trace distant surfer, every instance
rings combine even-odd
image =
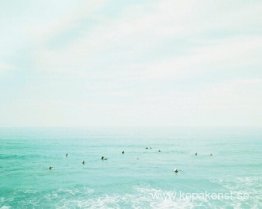
[[[177,174],[179,174],[177,173],[183,170],[174,169],[173,171]]]
[[[85,165],[85,161],[83,159],[82,164]]]
[[[122,151],[122,155],[123,154],[126,152]]]
[[[68,153],[66,153],[66,157],[68,157]]]
[[[196,152],[195,155],[196,156],[199,154]]]
[[[161,152],[161,150],[158,150],[158,152]]]
[[[210,157],[214,156],[212,155],[214,154],[210,153]]]
[[[102,155],[101,160],[107,160],[107,158],[103,156]]]
[[[49,166],[49,170],[52,170],[54,168],[51,166]]]
[[[144,149],[148,149],[148,147],[147,147]]]

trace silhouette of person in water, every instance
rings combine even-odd
[[[66,157],[68,157],[68,153],[66,153]]]
[[[177,174],[179,171],[180,170],[176,169],[173,171]]]
[[[126,152],[122,151],[122,155],[123,154]]]
[[[196,152],[195,155],[196,156],[199,154]]]
[[[103,156],[102,155],[101,160],[107,160],[107,158]]]
[[[49,170],[52,170],[54,168],[51,166],[49,166]]]
[[[84,159],[82,162],[83,166],[85,163]]]
[[[158,152],[161,152],[161,150],[158,150]]]

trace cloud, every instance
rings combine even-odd
[[[242,37],[238,38],[234,38],[224,39],[210,43],[206,46],[202,46],[194,48],[189,52],[185,55],[175,57],[170,59],[164,60],[158,63],[151,63],[142,67],[147,70],[145,72],[145,77],[147,76],[153,79],[173,79],[180,78],[186,76],[198,75],[202,73],[216,71],[231,71],[236,72],[240,69],[246,67],[257,67],[261,65],[261,60],[258,55],[262,53],[261,49],[262,47],[262,37]]]
[[[163,124],[169,125],[224,124],[261,124],[260,114],[261,98],[261,61],[260,57],[262,45],[261,32],[261,1],[224,1],[192,0],[180,1],[176,0],[123,2],[120,6],[113,1],[80,1],[57,2],[44,10],[49,3],[43,3],[43,13],[40,6],[32,5],[13,18],[10,24],[4,24],[0,40],[3,47],[1,51],[2,63],[12,63],[12,65],[0,64],[0,72],[6,72],[11,69],[18,70],[1,87],[3,93],[16,102],[0,102],[2,118],[9,118],[1,124],[75,125],[88,124],[126,124],[131,125],[136,123],[152,125]],[[4,90],[13,85],[9,96]],[[11,16],[6,16],[8,21]]]
[[[250,4],[234,8],[236,4],[231,4],[230,10],[216,9],[214,7],[224,5],[217,2],[212,6],[206,1],[172,1],[155,1],[151,6],[145,5],[137,5],[123,10],[121,15],[116,19],[110,19],[100,18],[95,26],[81,31],[81,36],[71,40],[71,43],[62,48],[51,48],[45,45],[46,41],[36,50],[35,59],[36,69],[50,73],[67,73],[81,76],[86,75],[95,74],[94,71],[125,71],[125,69],[134,72],[134,77],[143,71],[151,77],[168,77],[174,72],[180,74],[195,72],[195,68],[212,67],[211,64],[227,65],[228,69],[232,65],[251,62],[251,58],[243,59],[248,53],[257,51],[255,44],[261,45],[261,39],[252,33],[244,37],[236,33],[241,29],[247,28],[247,33],[252,31],[249,24],[257,17],[259,17],[258,12],[261,7],[260,3]],[[174,51],[176,47],[179,55],[170,53],[167,57],[163,57],[164,49]],[[74,21],[65,22],[62,31],[66,31],[66,28],[71,28]],[[224,34],[222,38],[212,37],[212,32],[220,32]],[[151,53],[155,58],[159,47],[162,51],[159,54],[159,58],[155,59],[150,58]],[[80,16],[78,22],[87,18],[88,12],[86,16]],[[54,37],[58,35],[54,30],[50,30]],[[165,44],[172,41],[174,44],[165,46]],[[80,24],[89,24],[88,21]],[[239,22],[244,23],[239,26]],[[153,71],[148,74],[147,71]],[[259,21],[256,21],[253,26]],[[191,43],[188,47],[188,42]]]

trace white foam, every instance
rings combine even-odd
[[[213,179],[212,182],[219,183],[221,187],[224,191],[232,193],[234,197],[231,203],[226,203],[230,206],[235,209],[242,209],[245,205],[245,208],[248,204],[248,208],[257,209],[258,209],[262,208],[262,192],[261,194],[262,188],[262,177],[244,177],[240,176],[242,177],[229,178]],[[239,194],[242,194],[243,199],[235,198],[240,196],[239,195]]]
[[[52,208],[63,209],[77,208],[84,209],[118,209],[122,208],[139,209],[187,209],[210,208],[218,209],[229,208],[239,209],[244,207],[247,208],[257,209],[262,208],[261,205],[260,199],[251,199],[245,202],[237,199],[229,200],[221,200],[215,201],[204,199],[181,198],[176,191],[166,190],[150,187],[133,187],[132,191],[125,193],[113,193],[103,194],[97,193],[92,189],[85,187],[80,188],[70,189],[59,189],[50,193],[46,194],[42,197],[37,196],[30,201],[27,201],[26,205],[31,206],[40,207],[42,204],[46,206],[52,206]],[[250,181],[250,179],[247,180],[241,179],[234,180],[235,183],[241,181]],[[9,206],[0,207],[0,209],[10,209]],[[230,181],[231,180],[220,180],[221,182]],[[226,188],[227,192],[228,188]]]
[[[4,206],[0,207],[0,209],[10,209],[12,207],[10,206]]]
[[[176,198],[174,193],[169,191],[165,191],[152,188],[135,188],[136,193],[129,193],[122,195],[114,194],[88,198],[75,200],[67,200],[60,202],[57,208],[61,209],[78,207],[79,208],[102,209],[134,208],[135,209],[148,208],[157,209],[161,208],[162,209],[176,209],[174,208],[183,209],[192,209],[194,205],[192,201],[190,200]]]

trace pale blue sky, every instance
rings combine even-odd
[[[258,126],[262,126],[262,0],[183,0],[131,0],[55,0],[23,0],[0,0],[0,126],[138,126]]]

